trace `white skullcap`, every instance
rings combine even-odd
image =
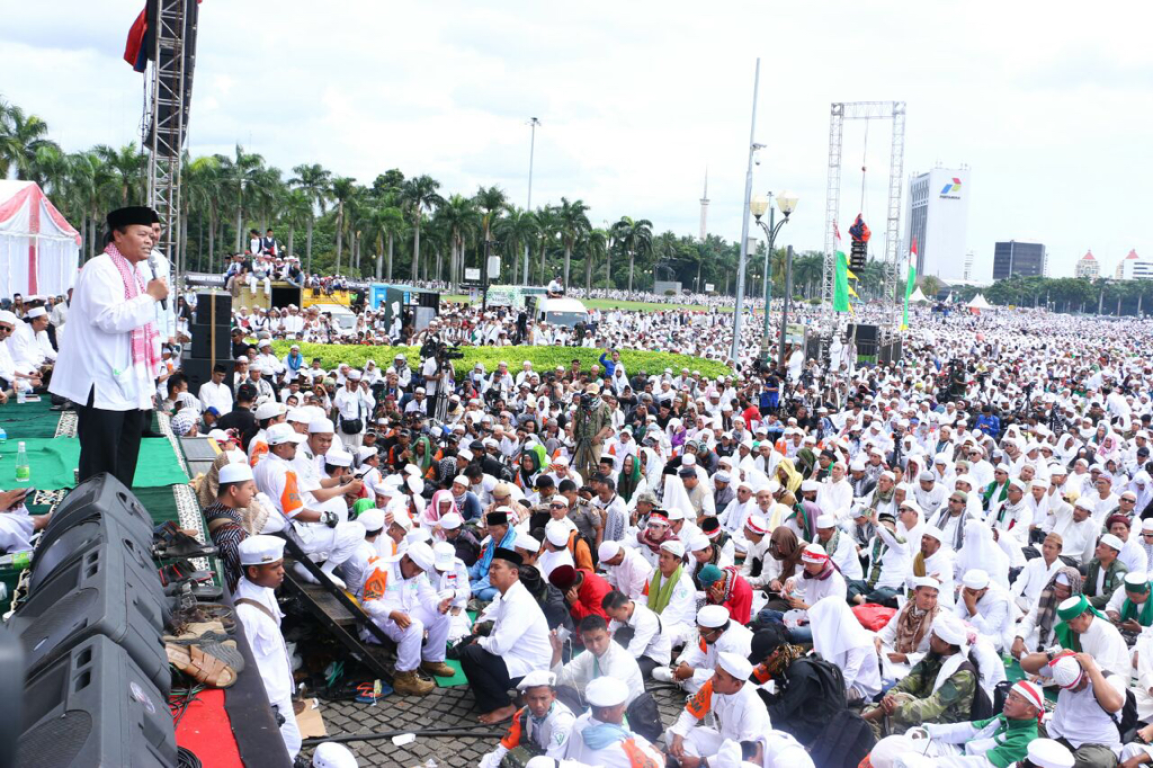
[[[385,516],[392,515],[392,523],[403,529],[403,530],[407,532],[413,529],[413,522],[405,512],[401,511],[395,513],[387,512]]]
[[[325,463],[337,467],[350,467],[353,460],[352,454],[339,448],[333,448],[326,453],[324,459]]]
[[[427,529],[414,527],[414,528],[406,533],[403,539],[410,544],[412,543],[421,542],[429,543],[431,548],[432,535]]]
[[[1081,680],[1085,672],[1079,663],[1071,654],[1060,657],[1050,664],[1051,677],[1062,688],[1074,688]],[[1075,598],[1079,602],[1081,597]]]
[[[616,556],[621,550],[621,545],[615,541],[610,540],[601,542],[598,548],[598,557],[601,562],[609,560]]]
[[[1045,708],[1045,703],[1044,694],[1040,686],[1028,680],[1020,680],[1012,686],[1011,691],[1015,691],[1029,702],[1033,706],[1037,709],[1043,711]]]
[[[308,430],[310,434],[324,434],[335,433],[335,427],[332,421],[326,418],[318,418],[309,422]]]
[[[459,513],[451,512],[440,518],[439,523],[440,527],[445,530],[454,530],[461,527],[463,521]]]
[[[435,569],[438,571],[447,571],[453,568],[455,561],[455,547],[450,543],[441,540],[432,546],[435,562]]]
[[[18,321],[18,317],[11,311],[4,310],[0,312],[0,323],[6,323],[14,326]]]
[[[821,514],[816,518],[815,527],[819,529],[827,529],[836,527],[836,520],[835,516],[827,514]]]
[[[1075,508],[1081,508],[1093,513],[1094,509],[1093,504],[1087,497],[1078,498],[1074,505]]]
[[[718,628],[724,626],[730,619],[730,615],[727,609],[721,605],[706,605],[699,609],[697,614],[696,623],[700,626],[708,628]]]
[[[663,542],[660,546],[660,548],[679,558],[683,558],[685,551],[684,546],[679,540],[671,540]]]
[[[1123,549],[1124,545],[1122,541],[1116,536],[1112,534],[1104,534],[1100,539],[1100,543],[1110,547],[1119,552]]]
[[[570,537],[570,531],[568,527],[559,521],[554,521],[549,522],[545,527],[545,532],[546,538],[552,545],[560,547],[566,546]]]
[[[922,535],[927,535],[935,539],[940,542],[944,543],[944,532],[936,526],[932,525],[927,525],[922,530]]]
[[[465,487],[466,489],[470,487],[471,483],[468,477],[464,475],[459,475],[453,479],[453,484],[459,484]]]
[[[736,679],[740,681],[747,681],[753,670],[753,666],[748,660],[746,656],[731,652],[721,652],[718,656],[717,664]]]
[[[556,680],[556,675],[548,670],[533,670],[526,674],[518,684],[516,689],[523,692],[530,688],[545,686],[551,687],[555,686]]]
[[[310,423],[311,419],[311,415],[307,408],[298,407],[300,408],[293,408],[288,410],[287,414],[286,421],[298,423]]]
[[[385,524],[385,513],[382,509],[370,508],[362,512],[357,516],[356,521],[361,523],[367,532],[379,531],[383,529]]]
[[[306,440],[305,436],[298,433],[287,423],[280,423],[270,426],[266,432],[266,439],[269,446],[275,446],[288,443],[293,443],[298,444]]]
[[[629,695],[629,688],[626,682],[618,678],[607,676],[602,676],[591,681],[586,687],[585,698],[592,707],[614,707],[625,703]]]
[[[513,548],[523,550],[530,553],[538,553],[541,549],[541,543],[534,537],[525,533],[519,533],[515,538],[513,542]]]
[[[48,314],[43,306],[39,306],[28,310],[26,314],[27,318],[34,319]]]
[[[823,546],[817,543],[806,544],[801,556],[802,562],[817,564],[827,562],[829,558]]]
[[[696,552],[701,551],[709,547],[712,544],[707,535],[700,533],[692,537],[688,544],[689,551]]]
[[[977,590],[984,589],[989,586],[990,580],[987,572],[981,569],[970,569],[964,574],[963,585],[967,588]]]
[[[357,449],[357,458],[360,463],[370,458],[378,453],[378,449],[374,446],[363,446]]]
[[[310,765],[314,768],[357,768],[358,763],[351,750],[342,744],[331,742],[325,742],[318,745],[314,751]]]
[[[967,637],[967,631],[962,621],[952,614],[946,613],[941,613],[934,620],[932,626],[932,634],[951,645],[960,646],[966,645]]]
[[[1045,738],[1038,738],[1028,743],[1027,760],[1037,768],[1072,768],[1075,764],[1075,759],[1072,753],[1065,746],[1054,740]]]
[[[219,484],[244,482],[254,479],[253,471],[247,463],[240,462],[224,465],[219,470]]]
[[[239,546],[240,560],[242,566],[267,564],[282,560],[285,544],[285,539],[276,536],[266,535],[255,535],[247,537]]]
[[[417,541],[410,544],[404,552],[414,564],[423,571],[429,571],[434,569],[435,565],[435,557],[431,548],[428,544],[422,541]]]
[[[1144,591],[1149,581],[1147,574],[1143,572],[1128,572],[1124,578],[1125,586],[1130,588],[1130,586],[1140,588],[1140,591]]]
[[[682,459],[682,467],[694,467],[696,464],[696,459],[694,455],[690,454],[685,454]]]
[[[278,402],[270,401],[262,404],[257,408],[254,416],[256,420],[260,421],[277,417],[283,413],[284,406]]]
[[[923,577],[914,577],[913,582],[914,589],[921,587],[930,587],[939,590],[940,588],[940,582],[932,577],[925,576]]]

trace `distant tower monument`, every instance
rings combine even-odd
[[[702,243],[706,240],[707,230],[707,213],[709,202],[707,190],[707,167],[705,172],[703,197],[700,200],[700,231],[699,238]]]

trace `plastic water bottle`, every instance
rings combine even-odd
[[[18,570],[22,570],[30,566],[32,551],[22,551],[0,556],[0,568],[10,568]]]
[[[18,385],[16,389],[17,401],[18,404],[24,404],[26,401],[26,392],[20,387]]]
[[[6,441],[7,437],[7,435],[6,430],[2,427],[0,427],[0,442]]]
[[[18,448],[16,460],[16,482],[29,482],[31,479],[31,468],[28,459],[24,440],[18,443]]]

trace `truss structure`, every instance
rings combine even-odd
[[[148,151],[148,196],[150,205],[157,211],[162,225],[162,235],[155,247],[169,259],[174,283],[183,270],[181,242],[181,166],[188,119],[195,59],[195,45],[198,7],[197,0],[152,0],[154,11],[150,9],[149,20],[155,31],[150,83],[149,110],[144,130],[143,145]]]
[[[837,102],[831,104],[830,119],[824,250],[824,265],[822,279],[822,311],[831,314],[835,279],[836,228],[840,202],[844,120],[892,120],[892,129],[884,258],[886,272],[884,295],[891,301],[895,295],[898,273],[900,246],[899,222],[903,184],[903,162],[905,139],[905,102],[870,101],[866,102]]]

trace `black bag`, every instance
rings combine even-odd
[[[359,434],[363,429],[363,420],[359,417],[355,419],[341,420],[341,430],[343,434],[350,435]]]
[[[971,660],[967,660],[957,668],[956,672],[967,671],[973,675],[976,682],[976,686],[973,701],[971,705],[969,720],[972,721],[989,719],[995,715],[993,702],[981,684],[979,671],[976,666]]]
[[[636,698],[626,709],[626,716],[630,729],[653,743],[659,743],[664,731],[664,727],[656,700],[650,692],[646,691]]]
[[[860,715],[850,709],[843,709],[835,715],[809,750],[814,764],[826,768],[856,768],[859,764],[871,751],[877,742],[871,727]]]

